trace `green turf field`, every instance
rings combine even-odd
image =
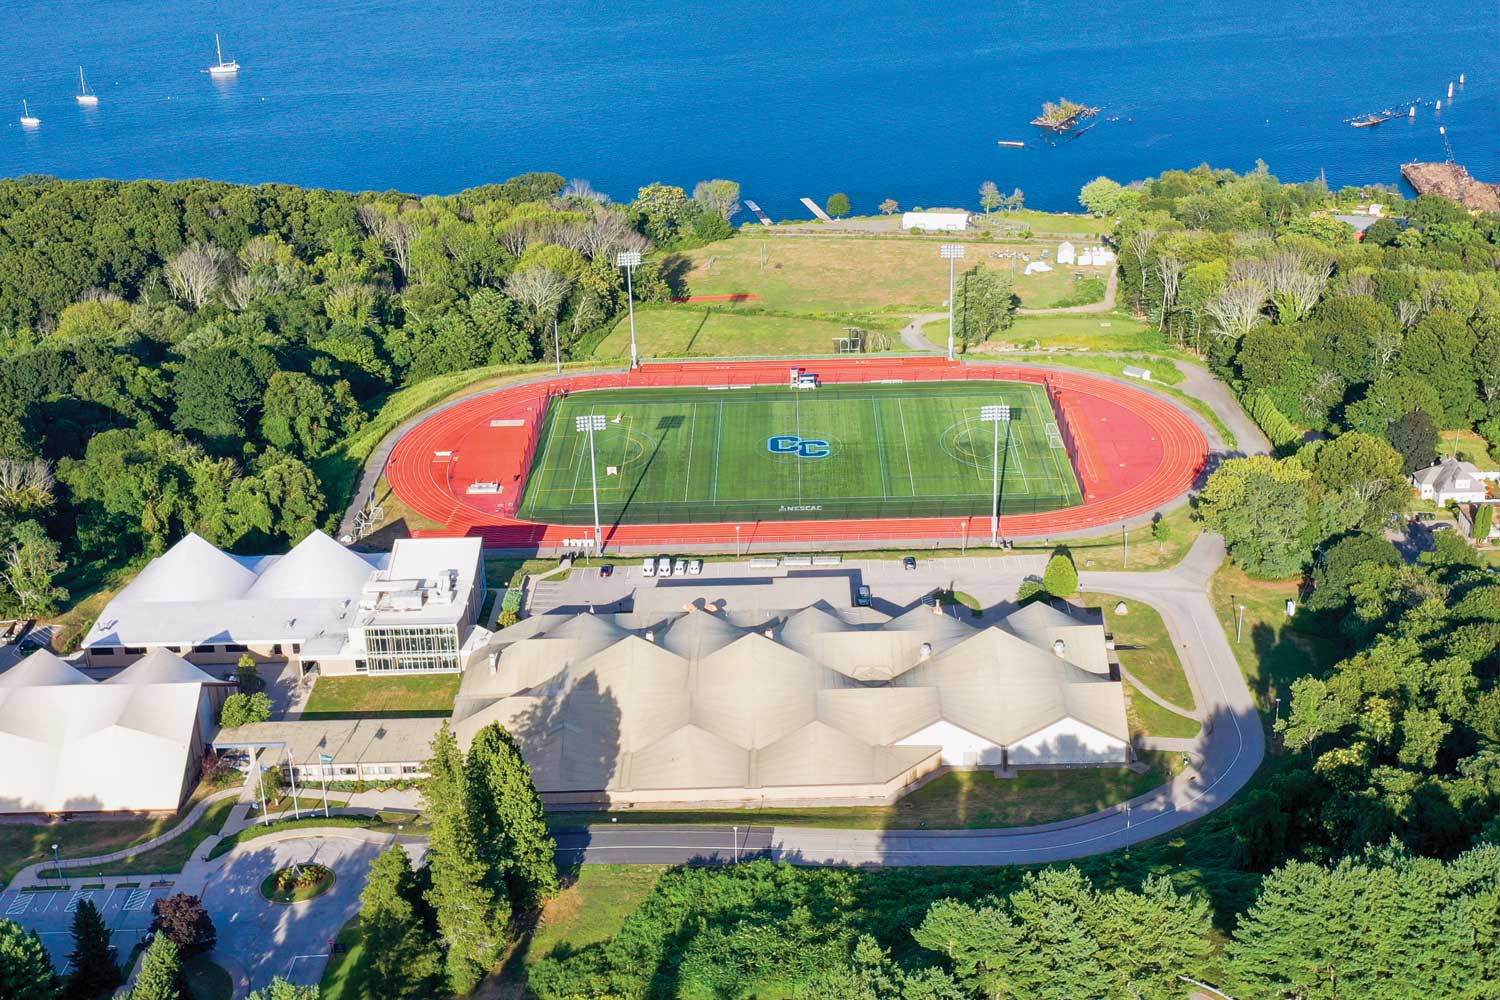
[[[889,385],[836,385],[807,390],[678,388],[580,392],[551,403],[519,513],[524,518],[555,523],[590,524],[593,515],[588,435],[575,430],[578,415],[604,415],[606,428],[594,434],[601,514],[608,523],[673,523],[718,521],[986,515],[990,513],[995,426],[978,420],[981,405],[1010,404],[1013,421],[1000,432],[1003,513],[1039,512],[1078,504],[1082,497],[1043,387],[1013,382],[951,382]]]

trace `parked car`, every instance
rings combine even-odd
[[[689,567],[687,558],[679,557],[676,560],[673,571],[674,575],[680,576],[687,575]]]
[[[860,607],[870,607],[872,602],[872,597],[871,588],[867,585],[860,585],[857,589],[855,597],[855,604]]]
[[[599,574],[601,578],[608,578],[612,576],[614,568],[612,564],[605,563],[599,567]]]
[[[701,575],[703,567],[703,561],[700,559],[693,559],[688,563],[687,572],[691,575]]]
[[[657,563],[657,575],[660,577],[671,577],[673,574],[673,563],[671,557],[663,556],[658,558]]]
[[[911,571],[915,570],[917,567],[917,559],[913,556],[908,556],[903,559],[902,563],[904,570]]]
[[[645,558],[642,563],[641,569],[643,577],[651,578],[656,575],[656,562],[654,558]]]
[[[1437,522],[1429,525],[1429,530],[1434,532],[1439,531],[1453,530],[1455,526],[1452,522],[1448,522]]]

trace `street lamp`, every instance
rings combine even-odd
[[[593,505],[595,532],[595,554],[602,555],[603,549],[599,509],[598,487],[594,443],[594,432],[604,430],[606,426],[606,419],[604,415],[590,415],[576,416],[576,431],[587,432],[589,441],[591,473],[593,489]]]
[[[1001,422],[1007,425],[1007,446],[1012,409],[1009,405],[989,405],[980,407],[980,422],[991,422],[994,426],[994,456],[992,464],[993,489],[992,498],[992,547],[998,545],[999,493],[1000,484],[999,429]]]
[[[54,856],[54,863],[57,878],[61,879],[60,857],[59,850],[59,845],[54,842],[51,846]]]
[[[940,248],[940,258],[949,260],[950,268],[949,324],[949,332],[947,350],[947,360],[954,361],[954,313],[955,291],[955,261],[965,257],[965,246],[958,244],[942,244]]]
[[[733,853],[734,863],[738,863],[739,846],[738,827],[737,825],[733,827]]]
[[[638,251],[621,251],[616,254],[615,262],[617,266],[625,269],[627,278],[627,300],[629,311],[629,321],[631,337],[630,365],[632,370],[638,367],[638,356],[635,325],[633,311],[633,269],[641,264],[643,255]]]

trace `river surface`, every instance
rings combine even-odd
[[[1102,173],[1123,181],[1204,162],[1245,171],[1261,158],[1285,181],[1325,176],[1331,185],[1399,181],[1399,163],[1448,157],[1438,125],[1446,125],[1453,157],[1482,179],[1500,181],[1500,7],[1492,0],[1430,4],[1391,1],[1099,0],[1095,2],[649,0],[621,3],[300,0],[270,3],[40,0],[0,3],[0,174],[215,179],[443,194],[538,168],[582,178],[622,201],[653,179],[690,187],[698,178],[729,177],[776,217],[807,217],[797,198],[846,191],[860,213],[891,196],[904,206],[976,205],[981,181],[1023,189],[1030,207],[1075,210],[1079,185]],[[1053,147],[1028,123],[1044,100],[1061,96],[1103,107],[1094,129]],[[215,30],[244,69],[227,83],[208,77]],[[1417,102],[1417,116],[1362,130],[1345,124],[1352,116]],[[80,62],[101,99],[91,111],[73,102]],[[19,126],[22,98],[43,121],[35,130]],[[1028,140],[1025,149],[1000,148],[996,140]],[[1451,105],[1445,91],[1467,74]]]

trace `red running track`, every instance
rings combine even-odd
[[[1085,500],[1078,506],[1043,513],[1003,516],[1000,533],[1006,537],[1052,535],[1107,526],[1149,514],[1189,490],[1209,454],[1206,439],[1186,412],[1150,392],[1088,375],[1018,366],[973,365],[936,358],[869,358],[844,361],[696,362],[646,365],[630,373],[569,376],[495,390],[435,413],[408,431],[393,447],[385,473],[394,493],[412,510],[446,528],[414,533],[433,535],[479,535],[493,548],[557,547],[591,534],[590,528],[527,522],[511,516],[521,497],[548,399],[559,392],[621,387],[785,385],[792,365],[815,370],[823,382],[1002,380],[1050,384],[1069,421]],[[739,523],[715,523],[606,526],[606,545],[648,547],[771,543],[812,543],[978,537],[989,531],[988,516]],[[469,493],[475,482],[496,484],[498,492]]]

